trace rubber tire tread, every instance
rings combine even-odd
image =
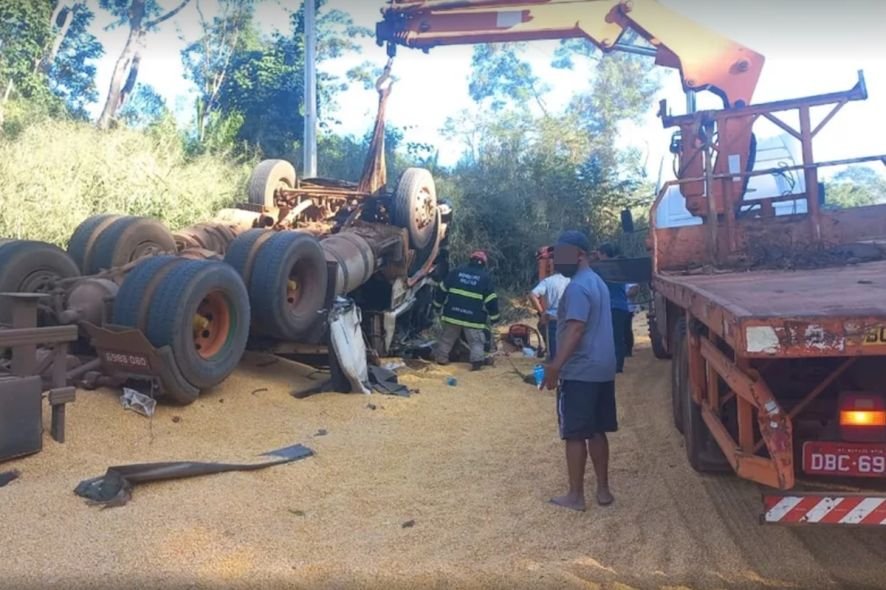
[[[80,271],[73,259],[64,251],[52,244],[38,241],[24,240],[13,240],[0,244],[0,293],[5,292],[13,293],[22,291],[22,281],[34,272],[45,269],[50,271],[59,278],[73,278],[81,275]],[[9,323],[11,319],[11,310],[6,304],[0,307],[0,323]]]
[[[170,346],[177,365],[181,373],[188,382],[200,389],[212,387],[225,379],[235,370],[245,351],[250,325],[250,305],[248,293],[241,279],[230,266],[221,262],[197,260],[188,260],[172,268],[157,287],[149,307],[146,336],[155,347]],[[232,328],[233,332],[226,347],[211,359],[202,359],[193,347],[192,332],[192,318],[204,296],[197,290],[204,281],[215,287],[211,290],[224,289],[231,306],[235,324]]]
[[[278,233],[261,245],[254,261],[249,290],[253,305],[253,317],[255,328],[264,335],[284,340],[297,341],[306,336],[314,325],[325,302],[327,283],[327,270],[325,254],[318,240],[311,235],[292,231],[283,231]],[[289,310],[284,294],[290,271],[297,259],[313,262],[316,285],[304,295],[295,313]],[[297,250],[302,250],[305,254],[300,258]],[[310,297],[304,298],[308,292]]]
[[[419,250],[425,248],[435,238],[435,224],[431,224],[424,229],[419,229],[413,217],[414,211],[413,203],[415,196],[424,185],[429,181],[436,202],[436,189],[433,177],[428,169],[420,168],[408,168],[401,176],[393,199],[391,215],[391,220],[394,225],[407,229],[411,247]]]
[[[647,319],[648,327],[648,334],[650,339],[653,355],[656,359],[663,360],[668,360],[672,358],[672,353],[665,348],[663,339],[660,334],[656,321],[652,319]]]
[[[671,348],[673,352],[671,364],[671,402],[674,426],[682,435],[684,431],[683,400],[683,386],[688,376],[688,368],[683,362],[686,355],[685,350],[687,346],[686,337],[686,325],[684,319],[679,319],[676,324],[673,335]]]
[[[289,182],[290,188],[294,188],[297,177],[295,169],[289,161],[277,159],[268,159],[260,162],[255,168],[249,178],[247,188],[247,195],[249,203],[270,208],[274,207],[273,196],[267,196],[267,187],[272,178],[276,181],[284,178]]]
[[[138,224],[144,224],[160,231],[157,235],[159,238],[156,243],[170,252],[176,252],[177,248],[171,232],[157,220],[149,217],[138,217],[128,216],[116,220],[103,231],[96,239],[94,245],[87,254],[85,264],[87,274],[94,274],[106,269],[131,262],[127,257],[126,261],[117,259],[120,252],[125,232]],[[161,244],[160,240],[166,241],[166,244]]]
[[[263,229],[249,229],[235,238],[231,243],[224,257],[224,262],[232,266],[242,279],[247,286],[249,285],[251,274],[256,252],[261,245],[273,236],[275,230]],[[258,241],[262,238],[262,242]]]
[[[82,272],[85,272],[85,260],[90,243],[93,237],[121,216],[113,214],[100,214],[89,217],[79,224],[73,233],[67,245],[67,252],[78,266]]]
[[[726,459],[717,443],[713,439],[702,416],[700,407],[692,400],[691,389],[689,385],[690,373],[688,368],[689,358],[687,331],[685,321],[681,319],[678,324],[675,334],[682,334],[681,362],[685,367],[686,378],[683,383],[682,391],[683,435],[687,458],[690,465],[694,470],[700,473],[722,473],[731,472],[732,468]]]
[[[122,284],[114,300],[112,318],[115,325],[135,328],[139,328],[144,324],[142,316],[143,302],[146,297],[151,297],[156,288],[148,290],[152,281],[156,280],[156,275],[163,269],[172,264],[183,262],[184,259],[173,256],[157,256],[143,259],[125,276]]]

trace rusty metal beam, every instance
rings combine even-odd
[[[801,139],[800,133],[784,122],[778,117],[771,113],[762,113],[762,116],[779,127],[792,136],[799,140]]]
[[[61,342],[72,342],[77,340],[78,336],[77,326],[52,326],[51,327],[12,329],[6,329],[0,330],[0,347],[7,348],[22,346],[34,346],[42,344],[51,344]]]
[[[771,465],[762,471],[764,463],[750,462],[749,472],[738,474],[762,483],[764,479],[768,480],[767,484],[780,489],[789,489],[794,486],[795,477],[793,461],[792,429],[790,417],[784,413],[767,386],[760,378],[754,379],[737,366],[707,339],[702,339],[700,345],[700,353],[739,397],[739,402],[743,399],[758,409],[758,422],[763,440],[771,457],[769,460],[759,459]],[[771,479],[770,469],[774,470],[775,480]],[[723,452],[729,452],[729,447],[725,447]]]

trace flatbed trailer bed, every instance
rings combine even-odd
[[[767,270],[699,275],[657,274],[654,281],[656,290],[694,316],[746,358],[807,358],[811,356],[868,356],[886,354],[886,260],[834,267],[792,271]]]

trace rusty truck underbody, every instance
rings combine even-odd
[[[0,460],[40,451],[42,430],[41,401],[45,396],[53,409],[52,436],[63,442],[65,405],[74,401],[75,388],[118,387],[132,380],[142,381],[147,394],[181,404],[191,404],[203,391],[220,383],[234,370],[246,349],[327,361],[335,374],[336,357],[330,344],[330,321],[345,306],[357,309],[368,349],[378,357],[395,352],[432,323],[431,302],[437,274],[445,269],[445,248],[452,209],[438,200],[431,172],[420,168],[405,169],[393,190],[388,190],[384,157],[384,111],[389,91],[390,61],[378,83],[379,109],[362,179],[357,183],[323,179],[299,179],[288,160],[264,160],[253,170],[243,204],[217,212],[213,219],[173,232],[153,218],[99,214],[84,220],[73,233],[65,251],[48,243],[0,238]],[[348,390],[346,379],[338,379],[338,390]]]

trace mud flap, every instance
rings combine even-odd
[[[172,391],[180,392],[194,399],[199,396],[200,390],[189,383],[182,375],[173,357],[171,348],[167,346],[158,349],[154,348],[141,331],[126,327],[108,325],[101,327],[84,322],[83,327],[89,336],[92,346],[96,349],[103,372],[107,375],[124,379],[135,379],[156,381],[161,394]]]

